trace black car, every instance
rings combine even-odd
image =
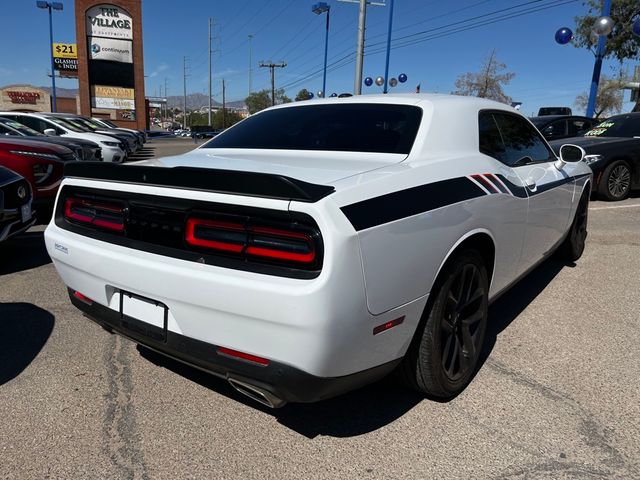
[[[57,136],[55,137],[47,136],[15,120],[0,117],[0,135],[27,137],[33,140],[55,144],[67,147],[75,153],[79,160],[88,161],[102,161],[101,148],[97,143],[87,140],[76,138],[69,138]]]
[[[567,115],[545,115],[543,116],[531,117],[530,120],[548,141],[584,135],[588,131],[599,121],[587,117]]]
[[[31,208],[32,202],[32,192],[28,181],[18,174],[6,168],[0,166],[0,241],[6,240],[9,237],[24,231],[33,225],[36,219],[34,213]]]
[[[594,183],[593,190],[600,197],[612,201],[625,199],[629,194],[631,190],[640,189],[640,113],[628,113],[614,116],[594,127],[583,136],[549,142],[557,154],[561,145],[569,143],[582,147],[586,152],[585,162],[590,165],[594,173]]]

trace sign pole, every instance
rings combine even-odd
[[[50,51],[51,67],[52,89],[52,112],[57,112],[56,90],[55,81],[54,57],[53,48],[53,40],[52,17],[52,8],[51,4],[48,4],[49,21],[50,39]]]

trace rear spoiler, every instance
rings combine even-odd
[[[307,202],[316,202],[335,191],[334,187],[309,183],[282,175],[217,169],[186,167],[158,167],[126,165],[98,162],[67,162],[64,167],[64,177],[82,178],[195,190]]]

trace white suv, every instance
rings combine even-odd
[[[99,144],[102,150],[102,158],[106,162],[122,163],[126,158],[126,154],[121,142],[115,138],[110,136],[82,131],[60,118],[50,118],[34,113],[12,112],[0,112],[0,116],[6,118],[17,121],[37,131],[50,136],[61,136],[71,138],[78,138],[95,142]]]

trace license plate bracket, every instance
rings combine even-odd
[[[120,289],[119,309],[121,322],[123,327],[153,339],[157,341],[166,342],[168,326],[168,307],[161,302],[126,291]]]

